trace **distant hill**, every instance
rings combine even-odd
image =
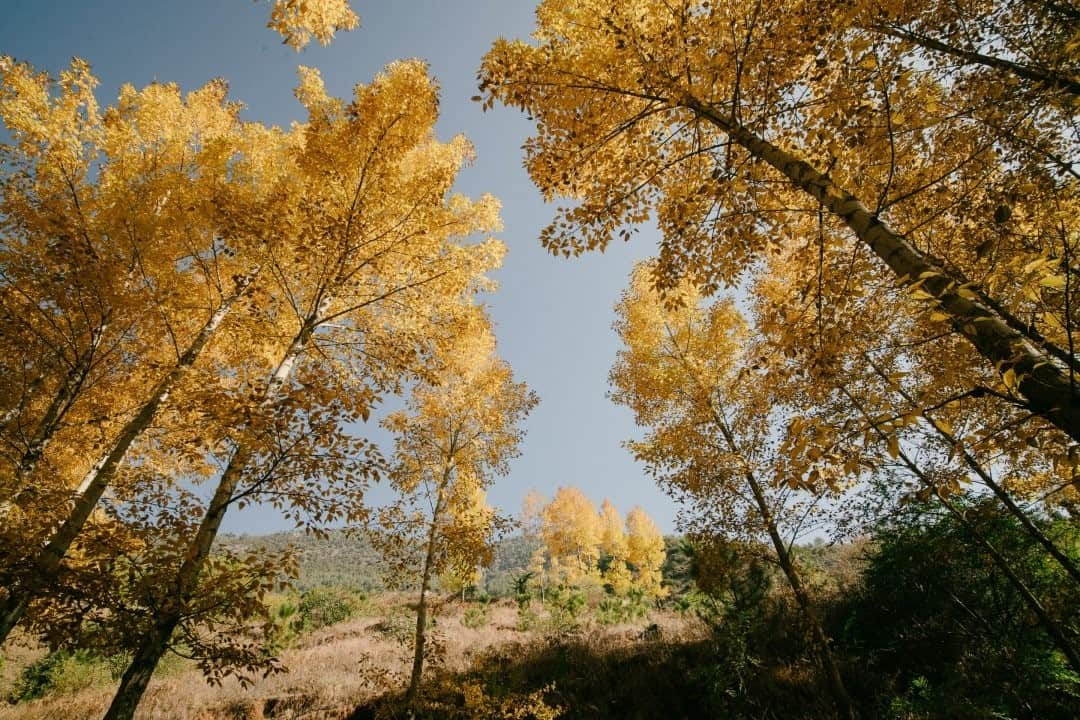
[[[220,538],[221,546],[237,551],[251,550],[260,547],[272,550],[283,550],[291,544],[300,552],[300,575],[296,582],[297,589],[304,590],[319,586],[341,586],[369,592],[384,589],[384,563],[365,535],[335,529],[325,538],[320,538],[297,531],[276,533],[262,536],[226,535]],[[490,594],[505,595],[512,591],[512,577],[524,571],[536,544],[519,536],[501,539],[496,545],[494,560],[484,577],[483,589]]]

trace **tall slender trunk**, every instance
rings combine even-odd
[[[26,386],[22,392],[18,403],[14,405],[0,415],[0,431],[6,430],[8,424],[23,413],[46,379],[46,372],[41,372],[32,379]]]
[[[962,443],[958,443],[952,433],[942,426],[926,412],[922,410],[921,414],[941,437],[950,448],[954,448],[968,466],[993,493],[1006,508],[1021,524],[1025,531],[1039,543],[1066,571],[1076,583],[1080,584],[1080,568],[1035,524],[1024,510],[1020,508],[1008,492],[999,484]],[[867,355],[867,360],[876,373],[888,384],[893,387],[913,408],[919,406],[910,395],[901,387],[889,379],[887,374]]]
[[[849,719],[855,718],[856,714],[831,648],[831,642],[825,631],[786,544],[780,534],[772,510],[756,477],[749,469],[744,469],[744,478],[752,494],[760,516],[765,526],[779,563],[800,608],[810,627],[813,640],[817,648],[833,698],[842,716]],[[730,449],[735,453],[739,453],[738,446],[727,424],[717,417],[719,427]]]
[[[736,120],[689,96],[680,104],[726,134],[730,140],[783,174],[793,185],[816,199],[833,215],[841,219],[870,250],[907,286],[917,284],[935,299],[939,310],[950,317],[954,328],[1003,376],[1010,370],[1016,379],[1017,388],[1031,410],[1041,415],[1076,441],[1080,441],[1080,384],[1071,381],[1077,359],[1050,344],[1033,339],[1020,322],[1003,311],[997,303],[976,290],[965,285],[873,213],[853,195],[806,162],[748,130]]]
[[[780,534],[771,508],[759,482],[749,466],[743,466],[743,476],[753,496],[759,515],[765,526],[779,563],[800,608],[809,625],[833,699],[842,717],[848,720],[854,720],[857,715],[832,652],[830,640],[823,627],[811,600],[803,585],[794,560]],[[731,452],[738,457],[745,457],[723,414],[712,401],[713,389],[702,382],[685,356],[680,351],[679,358],[687,373],[705,394],[714,424],[721,433]],[[668,326],[669,337],[674,343],[674,336]]]
[[[254,282],[255,273],[251,273],[242,280],[234,294],[224,301],[202,328],[169,373],[155,386],[149,398],[123,427],[106,455],[102,457],[84,477],[78,488],[72,509],[44,547],[31,562],[28,577],[9,589],[9,595],[0,602],[0,646],[4,643],[34,597],[56,578],[64,558],[102,496],[134,441],[148,428],[158,410],[193,365],[235,303],[244,295]]]
[[[414,653],[409,685],[405,697],[406,702],[412,704],[418,696],[422,678],[426,642],[427,608],[426,596],[429,589],[438,536],[438,525],[445,505],[445,492],[450,480],[453,467],[452,462],[446,462],[438,489],[429,530],[426,551],[422,573],[415,632]]]
[[[198,529],[186,551],[184,559],[173,581],[164,606],[159,613],[153,629],[142,641],[124,675],[104,720],[131,720],[158,663],[167,651],[172,632],[181,621],[187,604],[197,589],[199,576],[210,554],[221,524],[246,469],[254,454],[254,450],[242,427],[237,447],[223,472]],[[287,382],[305,348],[313,330],[313,316],[303,323],[271,377],[263,403],[264,406],[272,404]]]
[[[1035,615],[1053,642],[1066,657],[1075,671],[1080,673],[1080,656],[1067,638],[1060,626],[1051,617],[1039,600],[1012,568],[1005,557],[999,551],[966,517],[941,491],[937,485],[900,447],[896,453],[907,468],[946,508],[987,553],[1015,588]],[[843,392],[875,430],[883,441],[887,439],[886,434],[848,390],[841,388]]]
[[[186,552],[184,559],[152,628],[144,638],[125,672],[104,720],[131,720],[138,705],[158,664],[168,649],[168,644],[173,632],[182,619],[185,606],[196,589],[199,576],[212,547],[222,521],[251,456],[249,446],[241,445],[234,453],[220,479],[214,495],[195,535]]]

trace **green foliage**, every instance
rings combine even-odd
[[[608,625],[633,622],[644,619],[648,616],[650,604],[644,593],[639,589],[633,588],[623,595],[607,594],[599,602],[596,609],[597,622]]]
[[[528,605],[531,601],[532,595],[530,582],[536,577],[537,573],[530,571],[513,576],[512,581],[513,592],[519,608],[523,605]]]
[[[269,604],[270,610],[270,619],[274,627],[273,636],[267,647],[267,652],[275,654],[292,645],[298,636],[297,627],[297,614],[298,608],[293,595],[271,597]]]
[[[303,593],[300,597],[296,612],[294,624],[300,632],[310,631],[344,622],[357,615],[365,605],[367,598],[365,594],[338,587],[314,588]]]
[[[382,578],[382,560],[365,535],[339,530],[330,530],[323,536],[297,532],[276,533],[262,536],[222,536],[219,541],[220,547],[241,552],[262,548],[278,552],[291,547],[296,549],[299,559],[300,575],[293,584],[301,591],[322,587],[345,587],[367,592],[385,590]]]
[[[366,536],[341,530],[329,530],[324,537],[298,532],[277,533],[261,536],[247,536],[227,535],[220,538],[220,547],[241,553],[261,548],[279,553],[289,547],[295,548],[299,557],[300,575],[293,584],[302,591],[323,587],[343,587],[369,593],[384,590],[385,563]],[[497,597],[511,596],[514,592],[513,580],[528,566],[531,555],[538,545],[538,541],[516,536],[501,539],[495,543],[493,559],[478,590]],[[417,589],[408,586],[402,589]]]
[[[538,617],[531,607],[533,597],[531,583],[536,574],[535,572],[527,571],[513,577],[512,582],[518,617],[517,628],[522,631],[527,631],[535,627]]]
[[[587,604],[586,597],[583,591],[575,587],[562,585],[551,588],[548,592],[545,604],[549,613],[548,623],[552,632],[566,632],[576,629],[579,624],[579,618]]]
[[[268,645],[266,652],[276,654],[293,645],[301,635],[346,621],[363,613],[369,604],[365,593],[335,586],[311,588],[298,596],[294,594],[272,596],[269,601],[270,619],[274,627],[273,636]]]
[[[693,541],[685,537],[666,536],[665,541],[665,561],[662,567],[663,584],[670,589],[670,597],[674,599],[692,592],[696,587],[694,580],[696,547]]]
[[[24,668],[18,681],[9,694],[8,701],[12,703],[28,702],[54,693],[69,694],[92,686],[107,685],[119,677],[126,665],[124,657],[105,658],[84,650],[76,651],[58,650],[47,654]]]
[[[65,651],[51,652],[24,668],[16,685],[9,696],[9,702],[14,703],[25,702],[43,697],[55,687],[55,681],[68,655]]]
[[[382,620],[372,627],[376,632],[402,645],[407,645],[413,642],[416,623],[416,618],[406,606],[393,606],[388,608]],[[431,614],[432,621],[434,623],[433,614]]]
[[[472,629],[476,629],[487,625],[490,620],[490,608],[491,598],[488,596],[483,596],[483,598],[469,604],[463,615],[462,622],[465,627]]]
[[[878,526],[874,537],[879,549],[871,556],[861,593],[845,600],[847,612],[833,612],[833,635],[876,676],[893,679],[883,710],[898,718],[1009,717],[1071,718],[1080,714],[1080,679],[1072,672],[1014,586],[953,516],[944,513],[939,506],[911,503],[895,518]],[[978,531],[1007,556],[1011,566],[1072,638],[1077,637],[1080,602],[1075,586],[1012,517],[1001,513],[993,502],[955,500]],[[1078,533],[1074,524],[1038,521],[1063,547],[1075,550]]]

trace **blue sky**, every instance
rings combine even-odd
[[[488,299],[502,354],[542,400],[527,422],[527,438],[509,476],[497,480],[489,498],[505,510],[516,512],[525,493],[533,486],[548,496],[560,485],[576,485],[597,501],[607,496],[623,511],[641,504],[667,532],[673,529],[674,506],[619,444],[637,433],[630,412],[605,398],[608,371],[620,343],[611,328],[613,307],[635,261],[655,252],[656,233],[645,227],[629,245],[617,242],[605,252],[568,260],[547,255],[538,242],[539,232],[554,214],[554,207],[544,203],[522,167],[521,144],[531,130],[529,122],[515,111],[499,108],[485,113],[469,98],[477,93],[475,75],[482,56],[497,36],[525,37],[532,31],[533,0],[352,0],[363,22],[358,30],[340,35],[328,49],[314,44],[300,54],[281,44],[278,36],[265,27],[270,5],[266,0],[96,0],[4,0],[0,26],[0,51],[55,74],[75,55],[89,61],[101,82],[97,96],[104,105],[113,102],[122,83],[176,82],[186,91],[219,76],[229,81],[231,97],[246,104],[245,119],[283,125],[302,118],[302,109],[292,96],[297,64],[319,67],[331,93],[348,97],[355,82],[366,82],[388,62],[402,57],[423,57],[442,86],[439,136],[445,139],[462,132],[476,145],[477,162],[461,175],[457,188],[470,195],[492,192],[503,202],[504,240],[509,250],[504,268],[496,274],[502,288]],[[230,532],[262,533],[289,527],[275,512],[256,508],[233,514],[224,523]],[[385,442],[386,434],[371,426],[369,436]]]

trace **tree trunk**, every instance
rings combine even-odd
[[[949,55],[970,64],[976,64],[1002,71],[1044,86],[1050,89],[1063,91],[1075,96],[1080,95],[1080,83],[1047,69],[1022,64],[969,50],[958,48],[931,37],[902,28],[888,25],[874,25],[871,29],[901,40],[909,42],[925,49]]]
[[[734,142],[787,177],[791,183],[817,200],[832,214],[841,219],[872,252],[907,286],[921,282],[920,288],[935,298],[938,309],[950,317],[955,330],[967,339],[1002,375],[1011,372],[1016,380],[1015,384],[1031,410],[1043,417],[1080,443],[1080,385],[1071,381],[1075,359],[1057,348],[1038,342],[1027,335],[1018,321],[1005,315],[996,303],[974,289],[967,287],[870,211],[854,196],[804,161],[749,131],[735,120],[692,98],[683,100],[682,105],[722,131]]]
[[[426,633],[427,611],[426,596],[429,580],[426,570],[421,587],[417,610],[414,646],[414,654],[409,683],[405,697],[406,703],[411,704],[415,701],[418,695],[422,677],[424,654],[426,643]]]
[[[0,432],[6,431],[8,424],[23,413],[46,379],[45,373],[43,372],[37,375],[27,384],[25,388],[20,394],[21,396],[18,402],[3,413],[0,417]]]
[[[167,602],[153,632],[145,638],[127,670],[105,720],[131,720],[157,664],[167,650],[171,634],[182,618],[185,606],[197,589],[199,576],[210,553],[224,516],[233,498],[245,470],[253,457],[253,450],[241,431],[241,440],[222,474],[196,534],[186,551],[184,560],[176,576]],[[312,325],[310,320],[302,325],[271,377],[263,404],[268,405],[274,400],[291,374],[311,335]]]
[[[158,620],[143,641],[123,676],[113,701],[104,716],[104,720],[129,720],[133,717],[139,702],[149,683],[156,667],[167,648],[168,640],[179,621],[179,616],[174,614]]]
[[[441,518],[444,502],[446,488],[449,482],[453,466],[451,462],[447,462],[437,493],[436,502],[432,515],[431,525],[429,529],[427,545],[422,574],[415,633],[414,654],[409,684],[405,697],[406,703],[411,704],[415,701],[418,695],[422,678],[426,640],[427,607],[426,598],[429,587],[438,537],[438,523]]]
[[[823,627],[786,545],[779,533],[772,511],[761,487],[754,474],[748,468],[744,473],[744,477],[758,507],[759,514],[765,525],[779,563],[800,608],[810,626],[813,641],[817,647],[832,695],[842,718],[853,719],[857,716],[831,649],[831,643]],[[738,455],[738,446],[729,428],[714,411],[714,417],[730,449]]]
[[[255,272],[245,277],[233,295],[225,301],[200,330],[173,368],[155,387],[150,398],[123,427],[109,452],[97,462],[80,483],[73,507],[60,527],[32,562],[29,578],[11,587],[7,598],[0,602],[0,647],[3,644],[33,598],[57,576],[63,559],[95,508],[134,441],[149,427],[157,411],[193,365],[231,309],[253,284]]]
[[[747,472],[746,477],[782,569],[799,606],[810,625],[812,637],[818,649],[831,691],[842,717],[847,718],[856,718],[855,711],[831,649],[831,644],[807,592],[802,584],[801,578],[784,542],[780,536],[775,522],[761,488],[752,473]]]
[[[242,446],[234,453],[222,475],[208,508],[190,545],[167,598],[151,632],[144,638],[125,673],[104,720],[131,720],[159,661],[167,651],[172,632],[181,621],[186,604],[196,590],[199,576],[212,547],[222,521],[252,453],[247,446]]]
[[[60,427],[64,417],[72,405],[88,375],[92,364],[92,360],[104,328],[95,333],[91,348],[84,353],[77,355],[73,364],[65,375],[61,384],[46,410],[18,463],[15,473],[15,486],[12,494],[17,498],[26,491],[25,481],[33,472],[51,440]]]

